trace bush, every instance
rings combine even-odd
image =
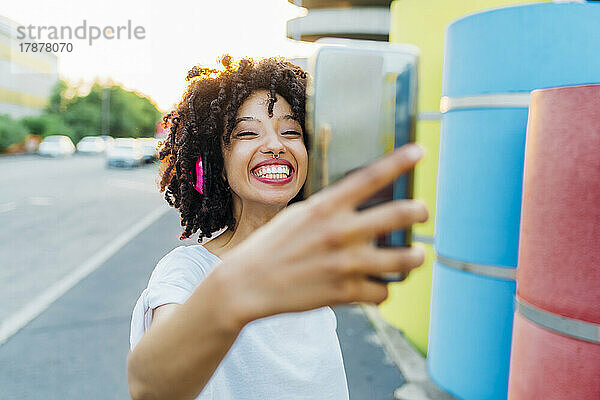
[[[4,115],[0,115],[0,152],[6,151],[6,148],[14,144],[20,143],[24,141],[28,133],[26,127],[19,121],[13,119],[8,115],[2,114]]]
[[[66,124],[61,114],[41,114],[43,115],[25,117],[21,120],[22,124],[26,127],[29,133],[38,135],[45,137],[52,135],[65,135],[71,137],[71,139],[75,139],[73,129]]]

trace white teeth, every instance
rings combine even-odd
[[[258,174],[255,174],[256,176],[269,179],[284,179],[288,177],[288,175],[284,173],[262,173]]]
[[[269,166],[260,167],[253,172],[256,176],[262,177],[266,177],[272,179],[281,179],[285,178],[289,176],[291,172],[289,167],[285,165],[273,165]]]

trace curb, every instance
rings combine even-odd
[[[0,153],[0,158],[5,157],[13,157],[25,155],[31,154],[35,154],[36,153],[18,152],[16,153]]]
[[[369,320],[373,323],[376,332],[383,344],[386,351],[398,368],[406,380],[406,384],[395,390],[394,395],[395,400],[457,400],[456,398],[438,387],[431,379],[427,371],[426,363],[426,359],[412,347],[399,330],[386,322],[381,316],[378,308],[373,305],[361,303],[361,308]]]

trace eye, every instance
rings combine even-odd
[[[292,130],[288,130],[288,131],[283,132],[283,135],[290,136],[301,136],[301,133],[297,131]]]
[[[249,137],[258,136],[255,132],[247,131],[243,131],[236,134],[235,137]]]

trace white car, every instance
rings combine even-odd
[[[106,154],[107,166],[110,167],[114,166],[117,167],[135,167],[141,165],[143,158],[143,149],[141,143],[133,138],[117,138],[112,146],[108,148]]]
[[[43,139],[38,148],[38,154],[45,156],[59,157],[60,156],[68,156],[72,155],[75,151],[75,147],[73,143],[69,137],[61,135],[53,135],[47,137]]]
[[[107,149],[113,146],[115,140],[112,136],[104,135],[100,135],[102,136],[98,136],[103,140],[105,144],[105,148]]]
[[[86,136],[79,141],[77,145],[77,152],[84,154],[99,154],[103,153],[106,149],[106,145],[104,140],[97,136]]]
[[[157,148],[160,140],[153,138],[139,138],[138,140],[142,145],[144,154],[143,159],[144,163],[149,163],[153,162],[158,159],[158,152]]]

